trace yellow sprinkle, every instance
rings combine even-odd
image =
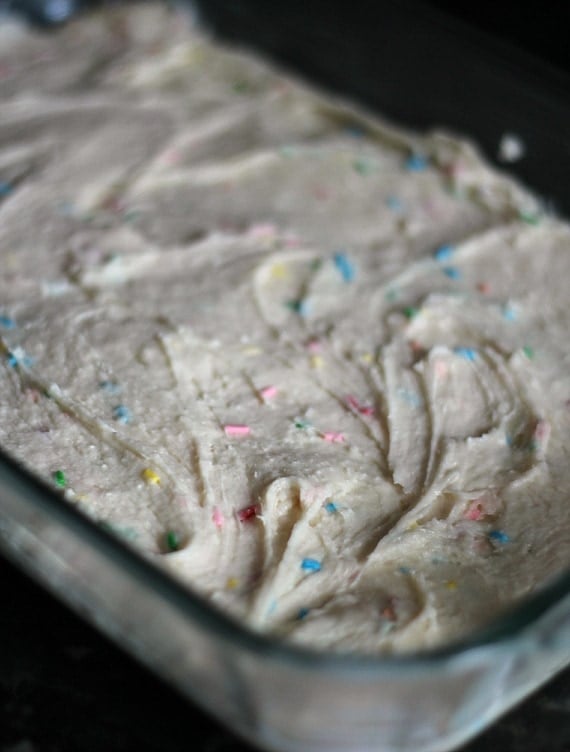
[[[259,355],[262,353],[262,349],[256,346],[247,346],[242,349],[243,354],[250,356],[254,356]]]
[[[161,480],[159,475],[150,468],[146,468],[142,473],[143,479],[149,484],[156,485],[160,484]]]
[[[450,590],[456,590],[457,588],[457,582],[453,580],[450,580],[445,583],[447,589]]]
[[[310,364],[312,368],[318,369],[322,368],[324,364],[324,360],[321,356],[317,355],[313,355],[310,359]]]
[[[366,363],[368,364],[373,362],[373,354],[368,352],[367,353],[363,353],[360,357],[361,362]]]
[[[288,271],[286,265],[282,263],[275,263],[271,268],[271,277],[278,279],[285,279],[288,275]]]
[[[234,589],[239,585],[239,581],[236,577],[231,577],[227,579],[226,585],[227,589]]]
[[[412,531],[418,528],[420,525],[417,520],[413,520],[407,527],[406,530],[408,531]]]

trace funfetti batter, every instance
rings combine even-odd
[[[371,653],[415,651],[467,636],[570,564],[570,366],[569,328],[570,228],[542,214],[532,195],[486,166],[471,146],[443,133],[423,137],[400,131],[322,97],[251,57],[213,45],[183,18],[157,6],[141,6],[88,17],[53,35],[38,36],[11,23],[0,27],[0,356],[0,445],[61,490],[69,502],[119,535],[217,606],[257,629],[312,647]]]

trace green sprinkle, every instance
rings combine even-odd
[[[294,426],[299,429],[304,429],[308,428],[311,424],[307,421],[299,418],[294,420]]]
[[[177,535],[174,531],[168,531],[166,534],[166,541],[167,547],[170,552],[174,552],[180,549],[180,541]]]
[[[55,470],[52,475],[53,479],[58,487],[65,488],[67,484],[65,473],[61,470]]]
[[[414,319],[413,318],[418,315],[419,311],[420,310],[412,306],[408,306],[403,309],[403,313],[408,320]]]
[[[526,357],[531,360],[533,359],[535,355],[534,350],[532,347],[528,346],[524,346],[522,349]]]
[[[519,214],[519,218],[523,221],[530,225],[538,225],[540,222],[540,216],[536,214],[530,212],[522,211]]]
[[[359,158],[354,161],[352,165],[356,172],[362,175],[367,175],[371,174],[374,170],[373,164],[369,161],[363,158]]]

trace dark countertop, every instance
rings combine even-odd
[[[111,643],[61,605],[0,557],[2,605],[0,612],[0,752],[210,752],[254,752],[250,746],[243,743],[128,657]],[[570,670],[567,670],[461,752],[570,752]]]
[[[0,752],[189,752],[248,752],[252,749],[166,686],[0,558],[0,577],[2,600],[0,611]],[[491,33],[497,41],[511,43],[558,67],[557,85],[569,81],[567,31],[570,20],[570,3],[545,2],[530,14],[514,2],[495,3],[488,13],[470,6],[463,11],[458,4],[441,0],[422,4],[435,6]],[[570,752],[570,670],[566,671],[468,746],[462,752]],[[332,19],[334,4],[315,1],[280,3],[228,0],[208,0],[213,8],[221,9],[239,35],[238,22],[247,24],[240,14],[244,6],[276,10],[274,25],[286,5],[311,43],[318,38],[324,51],[331,39],[322,25],[306,26],[316,19]],[[357,81],[366,64],[362,54],[352,59],[353,71],[349,71],[349,60],[328,68],[322,51],[303,52],[297,37],[289,47],[278,44],[272,51],[285,60],[301,53],[300,63],[325,78],[335,74],[340,89],[351,79],[360,85],[361,98],[370,100],[372,73]],[[550,127],[544,130],[546,141],[537,129],[537,147],[545,149],[547,168],[538,171],[550,180],[562,180],[567,208],[570,204],[567,188],[569,171],[556,160],[561,145],[550,140]],[[373,3],[357,0],[350,3],[352,23],[346,26],[346,33],[358,34],[358,22],[366,39],[375,32],[370,24]],[[490,145],[497,134],[489,130],[484,133]],[[529,175],[536,166],[529,163]]]

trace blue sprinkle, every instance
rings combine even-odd
[[[106,392],[110,394],[117,394],[121,392],[121,387],[116,383],[112,381],[108,380],[104,380],[99,383],[99,388]]]
[[[510,537],[504,532],[500,530],[491,530],[488,535],[489,539],[496,541],[503,544],[510,542]]]
[[[517,316],[516,312],[511,306],[507,305],[505,305],[502,311],[502,314],[504,318],[508,321],[512,321],[516,320]]]
[[[312,572],[316,572],[320,571],[322,567],[321,562],[315,559],[311,558],[304,558],[301,563],[301,569]]]
[[[300,608],[297,614],[297,618],[298,620],[302,620],[306,618],[306,617],[309,613],[310,609],[305,607],[301,607],[303,608]]]
[[[477,354],[475,349],[467,347],[455,347],[454,352],[459,356],[469,361],[474,362],[477,358]]]
[[[33,358],[25,354],[25,353],[20,347],[15,350],[7,353],[8,365],[13,368],[20,366],[29,367],[33,365],[35,361]]]
[[[12,185],[9,183],[0,181],[0,197],[4,197],[10,195],[14,189]]]
[[[397,393],[398,397],[408,404],[413,407],[420,407],[421,403],[420,396],[416,393],[410,390],[403,388],[398,388]]]
[[[405,566],[400,566],[398,569],[398,570],[401,574],[408,575],[411,573],[411,569],[409,567]]]
[[[426,158],[418,154],[413,154],[406,160],[405,166],[408,171],[415,172],[419,172],[423,171],[427,168],[428,164]]]
[[[512,436],[510,434],[506,434],[505,439],[505,443],[508,445],[506,446],[512,447],[514,443]]]
[[[327,512],[332,513],[330,514],[335,513],[339,510],[337,506],[334,502],[330,501],[325,504],[325,508]]]
[[[348,258],[344,253],[337,253],[334,257],[334,263],[340,273],[342,277],[345,282],[349,282],[353,280],[355,273],[354,267]]]
[[[16,324],[15,320],[6,315],[0,315],[0,327],[6,329],[11,330],[16,328]]]
[[[436,261],[441,262],[449,260],[453,256],[455,252],[455,248],[451,245],[447,244],[448,245],[443,245],[436,249],[433,255]]]
[[[395,212],[399,212],[403,210],[403,204],[399,198],[395,196],[388,196],[385,203],[388,208]]]
[[[301,299],[296,300],[290,300],[285,303],[286,307],[295,313],[303,317],[308,315],[310,308],[308,301]]]
[[[457,280],[461,278],[461,274],[460,270],[455,267],[444,267],[442,270],[445,275],[449,278],[453,280]]]
[[[128,424],[131,420],[131,414],[129,410],[126,406],[122,405],[118,405],[113,408],[113,415],[114,419],[123,424]]]

